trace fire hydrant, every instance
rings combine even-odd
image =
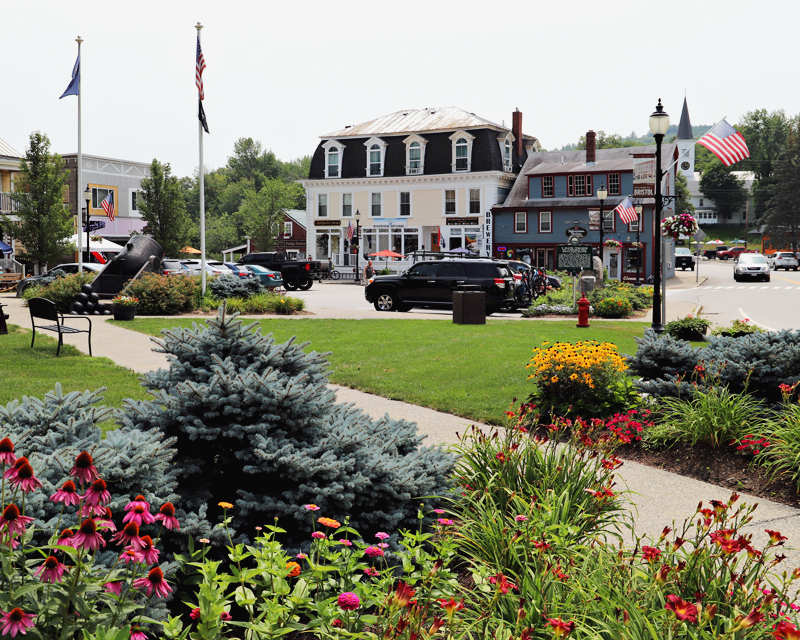
[[[578,323],[575,325],[580,328],[588,328],[590,325],[588,321],[590,302],[585,298],[585,293],[582,293],[581,299],[577,301],[578,311]]]

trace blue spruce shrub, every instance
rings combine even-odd
[[[229,275],[225,274],[210,280],[209,287],[214,296],[219,299],[226,299],[232,297],[248,298],[253,295],[266,291],[259,278],[242,278],[233,274]]]
[[[299,344],[293,339],[278,345],[271,335],[261,335],[257,322],[244,326],[238,314],[228,315],[223,308],[205,325],[163,331],[163,339],[157,342],[170,359],[170,368],[148,373],[141,379],[153,397],[150,401],[127,402],[126,415],[141,430],[156,428],[177,441],[176,455],[183,532],[222,541],[225,533],[208,522],[217,523],[221,514],[219,501],[234,502],[233,525],[244,539],[277,516],[295,546],[308,540],[311,530],[310,513],[302,506],[312,502],[321,508],[318,514],[342,520],[349,516],[351,524],[366,535],[376,531],[416,526],[416,498],[444,494],[455,458],[435,448],[419,447],[424,436],[417,435],[416,424],[387,417],[375,421],[350,404],[336,404],[334,392],[327,386],[329,372],[326,354],[303,351],[308,343]]]

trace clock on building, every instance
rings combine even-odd
[[[689,169],[691,165],[690,164],[688,161],[684,161],[681,165],[681,169],[685,171]]]

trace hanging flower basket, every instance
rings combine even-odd
[[[615,239],[611,238],[605,240],[603,244],[607,248],[619,251],[622,246],[622,243]]]
[[[661,223],[662,235],[666,237],[670,237],[674,240],[678,240],[681,235],[688,236],[694,235],[699,229],[698,224],[695,218],[689,214],[681,214],[665,218]]]
[[[634,241],[632,244],[633,247],[638,248],[643,248],[644,246],[644,244],[642,242]]]

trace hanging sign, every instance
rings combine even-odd
[[[656,160],[654,154],[633,154],[633,196],[640,197],[651,197],[655,195],[656,167]]]

